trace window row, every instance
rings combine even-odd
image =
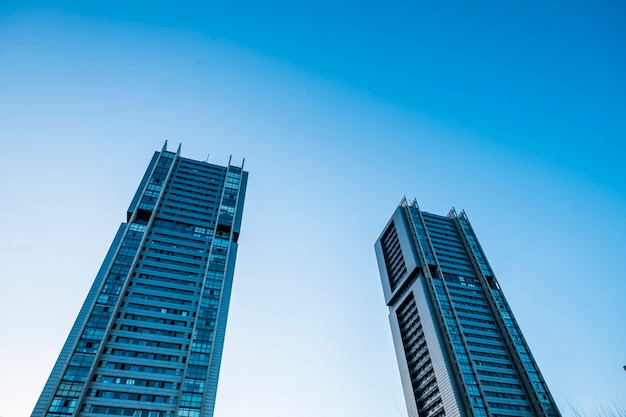
[[[117,327],[122,331],[126,331],[143,334],[149,334],[154,335],[167,336],[177,338],[187,338],[188,333],[184,332],[178,332],[166,330],[157,329],[141,327],[126,325],[121,325]]]
[[[107,362],[103,368],[108,369],[122,370],[136,372],[141,372],[158,374],[173,375],[177,373],[177,369],[161,367],[137,365],[125,363]]]
[[[179,362],[184,358],[174,355],[161,354],[148,352],[131,351],[127,350],[117,349],[112,349],[109,355],[115,356],[130,357],[134,358],[155,360],[159,361],[174,362]]]
[[[167,413],[163,411],[151,410],[140,410],[133,408],[113,407],[107,406],[87,405],[84,409],[85,413],[101,414],[106,415],[118,415],[122,416],[143,417],[165,417]]]
[[[124,377],[110,376],[103,375],[96,378],[96,381],[106,384],[113,384],[135,386],[155,388],[170,389],[177,389],[177,383],[168,381],[162,381],[142,379],[128,378]]]
[[[140,304],[130,302],[125,305],[128,309],[134,309],[138,310],[156,312],[160,313],[165,314],[179,315],[184,317],[188,316],[192,316],[196,314],[186,310],[182,310],[157,306]]]
[[[147,346],[159,348],[180,350],[187,347],[187,345],[180,344],[176,343],[172,343],[161,341],[148,340],[132,338],[118,336],[114,338],[114,342],[134,345],[143,346]]]
[[[100,398],[125,400],[146,402],[161,403],[165,403],[169,402],[170,397],[158,395],[150,394],[135,393],[112,391],[97,390],[94,397]]]

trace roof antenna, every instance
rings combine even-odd
[[[205,163],[209,163],[208,162],[210,156],[210,153],[208,153],[206,159],[205,158]]]

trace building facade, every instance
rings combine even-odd
[[[217,386],[248,174],[241,167],[216,165],[180,157],[180,151],[168,152],[166,143],[160,152],[155,152],[128,210],[126,220],[119,228],[109,250],[32,413],[32,417],[94,417],[105,415],[144,417],[212,417]]]
[[[556,417],[560,414],[480,245],[465,213],[457,214],[453,209],[446,217],[421,211],[415,201],[408,203],[404,198],[377,241],[375,247],[385,300],[389,308],[389,318],[409,417],[488,417],[537,416]]]

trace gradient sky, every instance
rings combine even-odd
[[[182,156],[223,164],[244,159],[250,176],[216,408],[216,417],[245,416],[407,416],[372,245],[402,197],[416,198],[423,210],[445,215],[451,207],[465,209],[563,415],[615,405],[626,409],[626,302],[626,225],[626,132],[626,7],[618,1],[487,2],[232,2],[145,2],[11,1],[0,4],[0,139],[4,156],[0,169],[0,281],[0,417],[29,416],[151,156],[167,139],[172,150],[182,142]]]

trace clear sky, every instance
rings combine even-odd
[[[250,176],[215,417],[245,416],[407,416],[372,245],[402,197],[416,198],[423,210],[445,215],[452,206],[466,210],[551,390],[564,415],[616,405],[626,409],[626,279],[626,169],[623,161],[626,154],[626,7],[619,1],[427,2],[203,2],[188,2],[11,1],[0,4],[0,140],[4,156],[0,168],[0,417],[29,416],[151,156],[168,139],[172,150],[182,141],[182,156],[222,164],[245,159]]]

